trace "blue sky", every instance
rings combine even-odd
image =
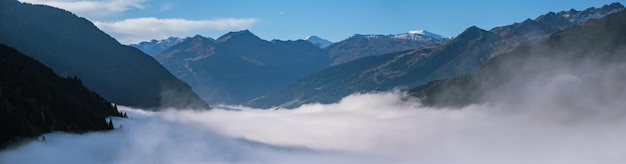
[[[123,43],[134,43],[145,40],[166,38],[170,36],[184,37],[198,34],[209,37],[216,38],[230,31],[248,29],[260,37],[267,40],[275,39],[288,40],[300,39],[310,35],[316,35],[334,42],[344,39],[354,34],[395,34],[420,29],[447,36],[455,36],[468,27],[474,25],[487,30],[496,27],[522,21],[527,18],[533,18],[550,11],[559,11],[572,9],[581,10],[591,7],[597,7],[614,2],[619,2],[624,4],[623,0],[572,0],[568,1],[540,0],[511,1],[491,0],[477,0],[469,1],[463,0],[413,1],[389,0],[318,0],[312,1],[298,0],[176,0],[19,0],[25,2],[51,5],[71,11],[94,22],[98,27]]]

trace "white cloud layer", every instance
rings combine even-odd
[[[622,108],[610,108],[613,104],[587,104],[598,108],[597,113],[584,117],[566,117],[579,113],[578,109],[571,109],[555,104],[528,109],[523,106],[506,107],[498,105],[472,105],[458,109],[437,109],[424,107],[399,92],[350,95],[337,104],[324,105],[316,104],[308,105],[292,110],[260,110],[241,107],[227,107],[235,110],[216,109],[211,111],[181,111],[149,112],[122,107],[132,119],[114,119],[115,126],[124,125],[114,131],[79,135],[56,133],[46,135],[47,142],[34,141],[11,150],[0,152],[0,163],[220,163],[420,163],[439,164],[472,163],[492,164],[553,163],[583,164],[592,163],[626,163],[626,130],[626,118]],[[552,82],[563,82],[562,76],[546,80]],[[561,85],[578,85],[575,83],[561,83]]]
[[[73,12],[79,16],[87,18],[91,20],[98,20],[98,18],[101,18],[119,14],[126,11],[134,9],[145,9],[147,5],[145,4],[146,0],[20,0],[18,1],[34,4],[43,4],[60,8]]]
[[[145,18],[135,18],[114,22],[103,22],[95,21],[94,23],[97,27],[111,35],[122,43],[126,44],[160,38],[166,38],[172,36],[190,36],[201,33],[199,31],[216,30],[238,30],[247,29],[260,20],[253,18],[228,18],[208,20],[167,19],[163,19],[151,17],[147,17]]]

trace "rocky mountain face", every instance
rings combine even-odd
[[[231,32],[213,40],[200,36],[193,37],[169,48],[156,55],[155,58],[179,78],[189,83],[204,100],[214,103],[237,104],[244,102],[249,99],[266,94],[268,91],[280,88],[308,74],[326,67],[331,63],[326,52],[307,41],[302,40],[292,41],[284,41],[276,40],[268,41],[261,39],[247,30],[235,32]]]
[[[83,84],[101,95],[106,99],[117,104],[148,109],[157,109],[165,107],[188,108],[208,108],[209,106],[198,97],[187,84],[179,80],[151,57],[134,48],[122,45],[105,33],[101,31],[91,22],[64,10],[47,6],[27,4],[11,0],[1,0],[0,8],[0,43],[13,47],[52,68],[60,77],[75,76],[82,80]]]
[[[491,57],[507,52],[517,47],[533,45],[544,40],[552,34],[558,31],[584,23],[589,20],[603,17],[603,16],[623,10],[624,6],[619,3],[613,3],[611,4],[602,6],[601,8],[592,7],[582,11],[578,11],[573,9],[556,13],[552,12],[539,16],[533,20],[532,19],[528,19],[520,23],[516,23],[508,26],[497,27],[489,30],[503,38],[495,45],[494,52]]]
[[[566,11],[561,11],[557,13],[553,12],[550,12],[544,15],[542,15],[536,18],[535,21],[543,23],[548,25],[554,28],[562,29],[582,24],[591,19],[595,19],[600,18],[612,13],[615,13],[624,9],[623,5],[619,3],[614,3],[606,5],[599,8],[591,7],[587,9],[582,11],[578,11],[573,9]]]

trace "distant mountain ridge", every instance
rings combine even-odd
[[[325,48],[329,53],[330,58],[333,59],[333,65],[336,65],[351,61],[356,59],[368,56],[383,55],[389,53],[415,49],[422,47],[439,43],[449,40],[450,39],[440,35],[428,32],[424,30],[416,30],[405,33],[390,35],[370,34],[366,35],[356,34],[339,42],[333,44]]]
[[[277,40],[267,41],[260,38],[247,30],[230,32],[214,40],[199,36],[188,39],[161,52],[155,56],[158,61],[177,77],[189,83],[196,92],[205,100],[212,103],[239,104],[247,100],[267,93],[268,91],[282,87],[308,74],[329,66],[330,60],[326,52],[307,41],[302,40],[292,41],[283,41]]]
[[[151,56],[155,55],[159,52],[164,50],[185,40],[191,38],[189,37],[185,38],[173,37],[168,37],[170,38],[159,40],[153,39],[153,40],[141,42],[136,44],[131,44],[128,46],[134,47]]]
[[[60,9],[43,5],[35,5],[19,2],[15,0],[1,0],[0,5],[0,33],[0,43],[13,47],[22,52],[49,66],[61,77],[75,76],[82,80],[84,85],[98,93],[106,99],[117,104],[148,109],[157,109],[170,107],[181,108],[209,108],[209,106],[196,95],[187,84],[179,80],[171,74],[153,58],[132,47],[122,45],[107,34],[99,30],[93,23],[70,12]]]
[[[548,24],[528,19],[520,23],[494,28],[489,31],[483,30],[474,26],[467,29],[458,36],[446,42],[420,48],[416,50],[409,50],[378,56],[365,57],[349,62],[331,67],[308,76],[286,87],[266,95],[250,100],[247,105],[260,108],[279,107],[293,108],[306,103],[332,103],[352,93],[390,90],[395,87],[414,87],[434,80],[450,78],[474,73],[486,62],[492,58],[509,52],[518,47],[535,45],[546,39],[552,34],[563,29],[555,27],[572,27]],[[606,5],[601,8],[590,8],[581,13],[603,13],[608,14],[612,12],[596,12],[591,10],[606,11],[618,11],[624,8],[621,4],[615,3],[610,5]],[[368,38],[365,34],[350,38],[355,40]],[[327,48],[327,50],[340,44],[336,43]],[[373,35],[369,38],[375,38],[380,36]]]
[[[374,55],[381,55],[394,52],[420,48],[420,47],[434,44],[451,39],[441,35],[429,32],[425,30],[414,30],[406,33],[386,35],[378,34],[368,34],[366,35],[356,34],[346,39],[336,43],[334,43],[315,35],[308,36],[303,39],[320,48],[329,51],[330,57],[334,60],[333,65],[353,60],[362,57]],[[158,41],[153,40],[130,45],[143,51],[153,56],[162,51],[189,38],[182,39],[180,38],[174,37]],[[215,42],[222,42],[219,37]],[[210,40],[214,39],[206,37]]]
[[[423,41],[443,40],[447,40],[450,39],[441,35],[432,33],[425,30],[414,30],[406,33],[388,35],[374,34],[364,34],[366,35],[360,34],[356,34],[351,37],[363,37],[372,39],[373,38],[379,38],[388,39],[392,38],[397,39],[414,40]]]

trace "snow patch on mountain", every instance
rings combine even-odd
[[[450,39],[441,35],[437,34],[424,30],[411,30],[413,31],[409,31],[408,34],[415,34],[419,35],[426,36],[438,39],[441,40],[448,39]]]
[[[582,11],[579,11],[572,9],[568,11],[562,11],[556,14],[566,19],[570,22],[572,23],[581,24],[591,19],[595,19],[603,17],[610,14],[615,13],[624,9],[623,5],[619,3],[613,3],[609,5],[604,5],[603,7],[599,8],[592,7]]]
[[[421,41],[442,41],[449,40],[450,38],[424,30],[413,30],[411,31],[406,32],[408,33],[394,34],[389,35],[373,34],[364,35],[358,34],[356,34],[352,37],[361,37],[369,39],[382,39],[386,38],[395,39],[414,40]]]
[[[398,34],[394,35],[394,38],[406,39],[417,40],[431,39],[438,40],[447,40],[448,38],[438,34],[432,33],[428,31],[424,30],[413,30],[406,33]]]

